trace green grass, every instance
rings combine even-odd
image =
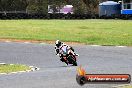
[[[125,88],[132,88],[132,86],[127,86],[129,87],[122,87]]]
[[[132,85],[126,85],[128,86],[118,87],[119,88],[132,88]]]
[[[88,44],[107,45],[123,45],[132,46],[132,21],[130,20],[0,20],[0,38],[18,39],[27,40],[56,40],[58,39],[63,41],[67,41],[78,42]]]
[[[11,65],[8,64],[4,65],[0,65],[0,73],[8,73],[12,72],[23,71],[30,70],[30,68],[29,67],[24,65],[20,65],[16,64],[17,65]]]
[[[132,86],[127,86],[129,87],[121,87],[124,88],[132,88]]]

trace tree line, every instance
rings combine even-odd
[[[73,9],[74,13],[78,14],[91,13],[97,13],[98,11],[98,6],[99,2],[105,1],[107,0],[0,0],[0,11],[24,11],[28,13],[35,14],[47,14],[48,12],[48,5],[51,5],[51,7],[55,13],[56,9],[56,7],[60,8],[60,9],[65,5],[73,5]]]

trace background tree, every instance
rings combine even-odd
[[[0,1],[0,11],[2,11],[2,5],[1,7],[2,3],[1,5],[1,0]]]
[[[84,4],[85,3],[87,10],[87,12],[91,14],[95,14],[96,13],[98,9],[99,1],[97,0],[83,0]]]
[[[33,14],[47,14],[48,10],[47,12],[48,8],[48,1],[46,0],[29,0],[27,1],[28,5],[26,9],[27,12]]]
[[[0,0],[0,5],[1,11],[25,11],[27,6],[27,4],[26,0]]]
[[[98,8],[98,4],[104,1],[109,1],[107,0],[0,0],[0,11],[27,11],[29,13],[44,14],[48,13],[48,5],[51,5],[51,9],[52,8],[54,13],[57,12],[59,12],[62,7],[67,4],[72,5],[73,5],[73,10],[75,14],[82,14],[89,13],[93,13],[97,12]],[[117,2],[119,1],[117,0],[113,0]]]
[[[82,0],[66,0],[67,2],[67,4],[73,5],[73,12],[76,14],[85,14],[86,12],[86,6]]]
[[[66,5],[66,0],[48,0],[48,5],[50,5],[50,9],[54,10],[53,11],[53,13],[60,12],[60,9],[63,8],[64,5]]]
[[[27,6],[28,5],[26,0],[9,0],[12,1],[10,7],[12,10],[19,11],[25,11]]]
[[[1,10],[3,11],[7,11],[9,9],[7,9],[10,3],[6,3],[10,0],[1,0]]]

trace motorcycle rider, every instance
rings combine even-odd
[[[63,55],[65,55],[63,54],[68,55],[70,51],[73,55],[78,56],[80,55],[74,53],[74,49],[70,46],[67,45],[63,43],[59,40],[56,40],[55,45],[55,49],[56,55],[60,56],[61,59],[60,59],[63,63],[64,61]],[[65,62],[68,66],[68,62],[69,61]]]

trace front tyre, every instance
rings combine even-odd
[[[74,65],[72,66],[77,66],[77,62],[76,61],[72,55],[71,54],[68,58],[69,62],[72,62],[70,63]]]
[[[74,61],[73,66],[77,66],[77,62],[75,62]]]

